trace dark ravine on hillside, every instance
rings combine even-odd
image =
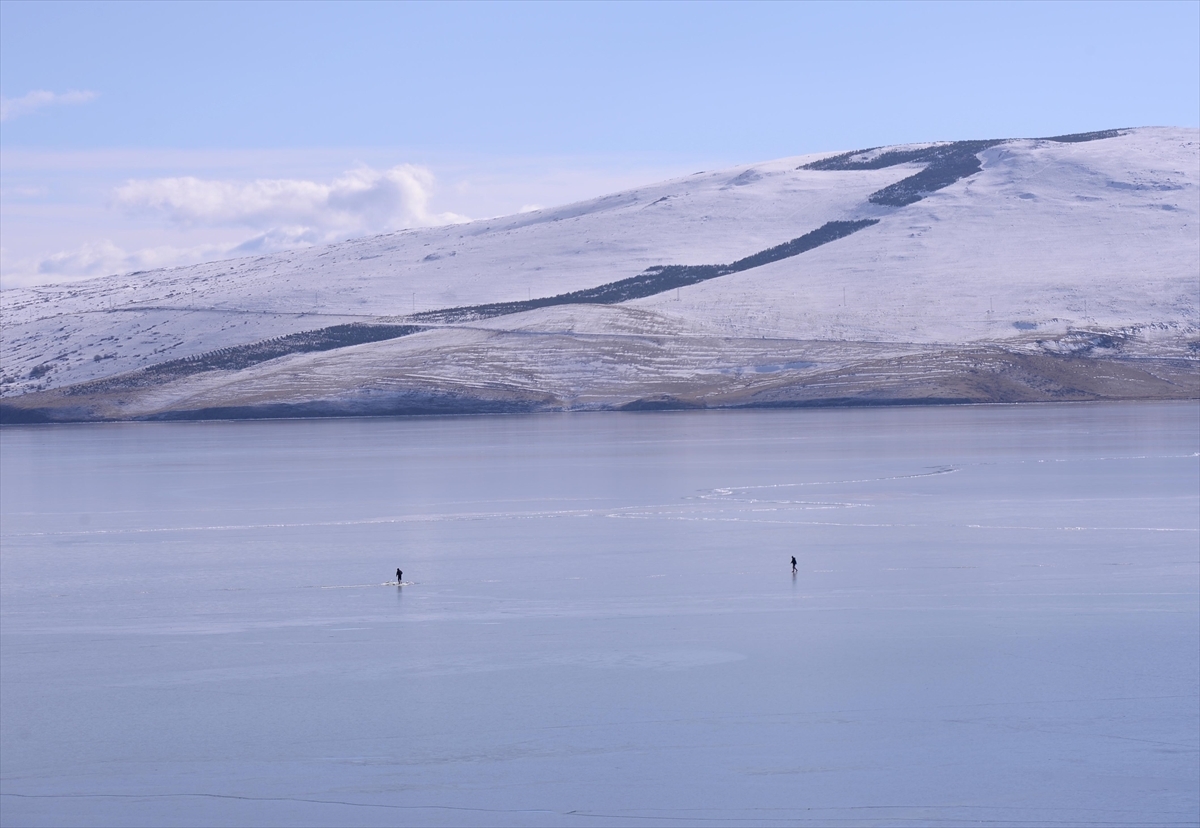
[[[919,201],[928,194],[944,188],[963,178],[973,175],[983,169],[978,153],[1002,143],[1002,139],[1001,140],[963,141],[921,149],[889,151],[866,159],[859,159],[867,150],[841,154],[805,165],[800,169],[815,170],[876,170],[907,163],[925,163],[926,167],[917,173],[869,195],[868,202],[883,206],[902,207]]]
[[[1009,141],[1006,139],[959,141],[920,149],[887,151],[868,158],[861,157],[879,148],[853,151],[818,160],[798,168],[809,170],[877,170],[908,163],[925,163],[926,167],[913,175],[873,193],[868,199],[870,203],[882,206],[903,207],[921,200],[928,195],[981,171],[983,166],[977,154]],[[1062,143],[1080,143],[1117,137],[1123,134],[1123,130],[1106,130],[1094,132],[1064,135],[1041,139]]]
[[[219,349],[190,357],[159,363],[134,372],[78,384],[65,390],[69,394],[94,393],[101,391],[119,391],[141,387],[159,382],[178,379],[191,375],[216,370],[239,370],[290,354],[326,351],[405,336],[423,329],[419,326],[378,324],[350,323],[286,335],[239,346]]]
[[[436,323],[457,323],[497,317],[552,306],[575,304],[614,304],[655,295],[708,280],[758,267],[798,255],[878,223],[877,218],[855,221],[831,221],[819,228],[793,240],[756,253],[727,265],[675,265],[651,267],[637,276],[587,289],[537,299],[459,307],[426,312],[411,317],[414,321]]]

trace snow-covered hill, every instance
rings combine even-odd
[[[1196,396],[1200,330],[1200,137],[1196,129],[1147,128],[1050,139],[944,143],[795,158],[695,175],[566,207],[461,225],[410,231],[273,255],[0,293],[2,382],[5,420],[729,405]]]

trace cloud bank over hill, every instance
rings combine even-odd
[[[296,178],[281,178],[248,180],[203,178],[192,176],[130,179],[113,190],[110,207],[132,219],[147,219],[190,231],[206,230],[224,237],[219,241],[187,245],[165,244],[129,250],[108,238],[20,263],[9,269],[31,274],[24,282],[80,278],[183,265],[237,255],[268,253],[418,227],[432,227],[469,221],[467,217],[451,212],[435,212],[429,205],[437,184],[434,174],[425,166],[402,164],[380,170],[365,165],[351,169],[329,182]]]
[[[428,204],[436,181],[429,169],[404,163],[383,171],[361,166],[328,183],[291,179],[261,179],[248,182],[213,180],[185,177],[132,180],[117,189],[113,197],[117,207],[133,213],[151,214],[188,226],[203,225],[253,228],[259,235],[241,245],[241,249],[256,249],[272,242],[314,244],[345,237],[466,221],[466,217],[451,213],[432,214]]]
[[[72,250],[57,252],[34,262],[36,275],[43,277],[40,281],[55,281],[54,277],[65,277],[69,280],[125,272],[133,272],[189,264],[232,254],[235,249],[227,245],[201,245],[192,247],[160,246],[128,251],[107,239],[97,243],[86,243]]]

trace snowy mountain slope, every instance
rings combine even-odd
[[[729,334],[760,333],[815,339],[847,339],[946,343],[1017,338],[1030,329],[1049,337],[1077,327],[1139,328],[1143,334],[1195,332],[1200,312],[1200,233],[1196,132],[1169,143],[1159,131],[1145,131],[1160,140],[1120,138],[1077,144],[1018,141],[982,152],[982,172],[896,212],[890,219],[857,233],[851,244],[825,247],[760,269],[696,286],[677,302],[666,295],[638,301],[638,306],[701,321]]]
[[[928,145],[792,159],[692,176],[563,208],[450,227],[400,233],[272,256],[100,279],[69,286],[4,292],[2,346],[6,418],[196,417],[200,411],[240,415],[687,405],[809,404],[814,402],[1195,397],[1200,316],[1200,138],[1195,129],[1137,129],[1064,140],[1024,140]],[[423,331],[372,342],[293,334],[350,323],[419,325]],[[843,227],[812,246],[787,243]],[[283,336],[271,348],[252,343]]]
[[[851,209],[875,190],[914,172],[912,166],[862,173],[817,173],[795,169],[805,158],[792,158],[758,166],[698,175],[562,208],[463,225],[404,232],[280,254],[91,280],[79,283],[2,292],[4,395],[69,384],[193,354],[321,326],[465,304],[511,301],[581,289],[633,275],[654,264],[698,264],[735,259],[812,230],[832,216]],[[54,368],[31,383],[27,372],[49,361]],[[95,355],[108,357],[96,365]]]

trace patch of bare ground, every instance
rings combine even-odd
[[[865,361],[796,379],[783,378],[771,387],[752,390],[741,398],[713,400],[709,405],[759,407],[844,404],[1001,403],[1114,400],[1172,400],[1200,398],[1200,363],[1192,360],[1164,359],[1121,359],[1027,354],[993,350],[907,355],[889,359]]]
[[[0,410],[4,423],[152,419],[237,419],[271,417],[364,416],[578,410],[665,410],[674,409],[1200,399],[1200,360],[1013,352],[998,348],[938,349],[877,344],[747,340],[684,340],[671,337],[580,336],[572,334],[446,330],[322,354],[301,355],[242,369],[178,376],[162,372],[141,372],[138,382],[102,382],[40,392],[7,401]]]

